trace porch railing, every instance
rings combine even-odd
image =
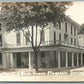
[[[66,46],[77,47],[82,48],[80,47],[84,48],[83,46],[79,46],[78,42],[77,44],[71,44],[71,43],[58,40],[55,41],[45,41],[41,42],[41,46],[54,46],[58,45],[58,46],[62,45]],[[4,44],[4,47],[10,47],[8,48],[13,47],[11,48],[18,47],[31,47],[33,46],[29,43],[23,43],[21,44]],[[37,46],[39,43],[40,42],[37,42]]]

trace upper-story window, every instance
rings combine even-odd
[[[73,44],[73,38],[71,38],[71,44]]]
[[[2,64],[2,53],[0,53],[0,64]]]
[[[54,45],[56,42],[56,32],[54,32]]]
[[[59,27],[59,23],[58,22],[54,22],[54,26],[57,30]]]
[[[60,29],[61,31],[61,22],[60,21],[58,22],[54,22],[54,26],[56,29]]]
[[[2,46],[2,35],[0,35],[0,46]]]
[[[76,45],[76,39],[74,39],[74,45]]]
[[[45,40],[45,36],[44,31],[40,31],[40,39],[43,43]]]
[[[65,23],[65,33],[67,33],[67,23]]]
[[[61,41],[61,34],[59,34],[59,41]]]
[[[66,34],[64,34],[64,42],[67,43],[68,43],[68,35]]]
[[[71,24],[71,34],[73,34],[73,28]]]
[[[76,28],[74,26],[74,36],[76,36]]]
[[[20,38],[20,33],[17,33],[16,36],[16,40],[17,44],[20,44],[21,39]]]
[[[26,32],[26,44],[30,43],[29,42],[29,34],[30,33]]]
[[[0,32],[2,30],[1,27],[1,22],[0,25]]]
[[[59,22],[59,28],[61,31],[61,22]]]

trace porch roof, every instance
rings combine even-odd
[[[47,46],[41,46],[40,51],[61,51],[74,52],[82,52],[83,53],[84,52],[84,48],[82,47],[80,47],[76,46],[78,47],[64,45],[51,45]],[[29,52],[29,51],[33,52],[33,51],[32,47],[24,47],[12,48],[8,48],[4,47],[3,46],[2,51],[7,52]]]

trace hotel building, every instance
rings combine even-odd
[[[47,25],[43,33],[41,46],[40,53],[37,60],[38,60],[38,65],[39,69],[42,68],[54,68],[58,69],[67,68],[81,67],[84,66],[84,48],[79,46],[78,33],[80,26],[79,24],[72,20],[73,19],[68,18],[66,21],[58,23],[57,22],[53,24],[52,23],[48,23],[48,27]],[[1,25],[0,27],[0,59],[0,68],[26,68],[33,69],[34,67],[34,53],[30,43],[28,41],[24,36],[22,32],[21,31],[17,32],[13,31],[9,32],[4,31]],[[39,42],[40,34],[40,28],[38,31],[38,40]],[[26,31],[25,30],[26,35],[28,35]]]

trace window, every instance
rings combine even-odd
[[[56,29],[60,29],[61,31],[61,22],[60,21],[58,22],[54,22],[54,26]]]
[[[2,36],[0,34],[0,46],[2,46]]]
[[[18,33],[17,32],[16,37],[17,44],[20,44],[20,33]]]
[[[59,34],[59,41],[61,41],[61,34]]]
[[[74,45],[76,45],[76,39],[74,39]]]
[[[59,28],[61,31],[61,22],[59,22]]]
[[[26,33],[26,43],[27,45],[29,41],[28,38],[29,40],[29,35],[27,31]]]
[[[54,28],[56,24],[55,25],[55,20],[54,23]]]
[[[0,64],[2,64],[2,53],[0,53]]]
[[[67,33],[67,23],[65,23],[65,33]]]
[[[71,44],[73,44],[73,39],[71,37]]]
[[[42,51],[41,54],[41,67],[46,67],[45,62],[45,52]]]
[[[56,42],[56,32],[54,32],[54,45]]]
[[[0,32],[1,30],[1,22],[0,24]]]
[[[54,22],[54,26],[57,30],[59,27],[59,23],[58,22]]]
[[[74,26],[74,36],[76,36],[76,28]]]
[[[41,30],[40,35],[40,39],[43,43],[45,40],[45,36],[44,38],[45,34],[44,36],[44,31],[42,32]]]
[[[68,41],[68,35],[66,34],[64,34],[64,42],[67,43]]]
[[[73,34],[72,25],[71,26],[71,34]]]

